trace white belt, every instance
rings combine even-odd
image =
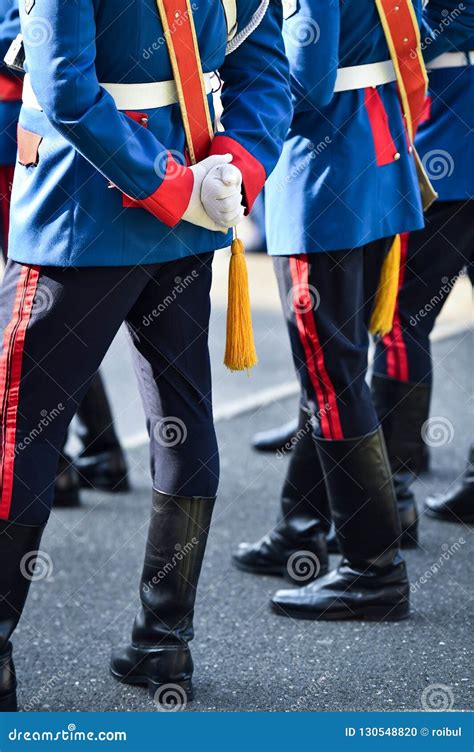
[[[377,86],[392,82],[396,80],[396,76],[392,61],[385,61],[368,64],[346,67],[338,69],[334,92],[339,92]]]
[[[458,52],[446,52],[435,58],[427,64],[427,69],[430,70],[445,68],[465,67],[470,65],[474,65],[474,51]]]
[[[106,90],[113,98],[118,110],[145,110],[145,111],[170,105],[178,102],[176,86],[174,81],[165,81],[152,83],[134,84],[119,84],[101,83],[100,86]],[[23,102],[25,106],[41,111],[42,109],[32,89],[30,78],[27,74],[24,79],[23,94]],[[204,78],[206,93],[210,94],[213,90],[213,81],[214,73],[205,73]]]

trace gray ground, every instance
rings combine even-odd
[[[267,531],[274,518],[286,460],[254,454],[248,444],[254,429],[275,425],[295,412],[294,397],[219,424],[222,459],[222,484],[198,599],[194,648],[196,701],[188,706],[188,711],[254,711],[419,710],[423,690],[434,684],[444,685],[443,693],[453,697],[455,710],[472,708],[471,667],[468,651],[472,649],[472,576],[468,571],[469,550],[472,546],[472,528],[422,519],[422,548],[406,555],[413,583],[455,543],[457,549],[413,596],[411,620],[391,624],[298,622],[269,613],[268,600],[280,581],[247,575],[232,568],[229,554],[240,540],[251,540]],[[145,691],[119,685],[107,674],[110,648],[127,639],[137,604],[137,583],[143,552],[149,506],[146,447],[131,452],[134,492],[117,498],[88,491],[81,510],[54,513],[44,539],[44,548],[53,561],[53,577],[34,583],[22,624],[16,636],[16,664],[21,683],[20,700],[25,709],[57,711],[124,710],[155,711]],[[435,344],[436,386],[432,416],[450,419],[449,443],[432,451],[432,473],[417,484],[420,501],[428,491],[440,490],[452,483],[464,465],[473,416],[468,394],[472,384],[472,338],[460,335]],[[279,377],[291,376],[285,348],[281,348]]]

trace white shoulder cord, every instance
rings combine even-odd
[[[270,0],[261,0],[259,7],[257,9],[253,15],[248,25],[237,33],[228,43],[226,47],[226,55],[230,54],[236,50],[255,30],[260,24],[264,17],[269,5]]]

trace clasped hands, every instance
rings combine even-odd
[[[189,167],[193,171],[194,181],[193,188],[189,204],[181,219],[209,230],[225,232],[230,228],[238,224],[244,214],[244,208],[242,204],[242,175],[239,169],[231,164],[232,154],[210,156],[198,163]]]

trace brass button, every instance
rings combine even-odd
[[[393,159],[396,161],[397,161],[401,158],[401,154],[398,152],[397,151],[394,155]]]

